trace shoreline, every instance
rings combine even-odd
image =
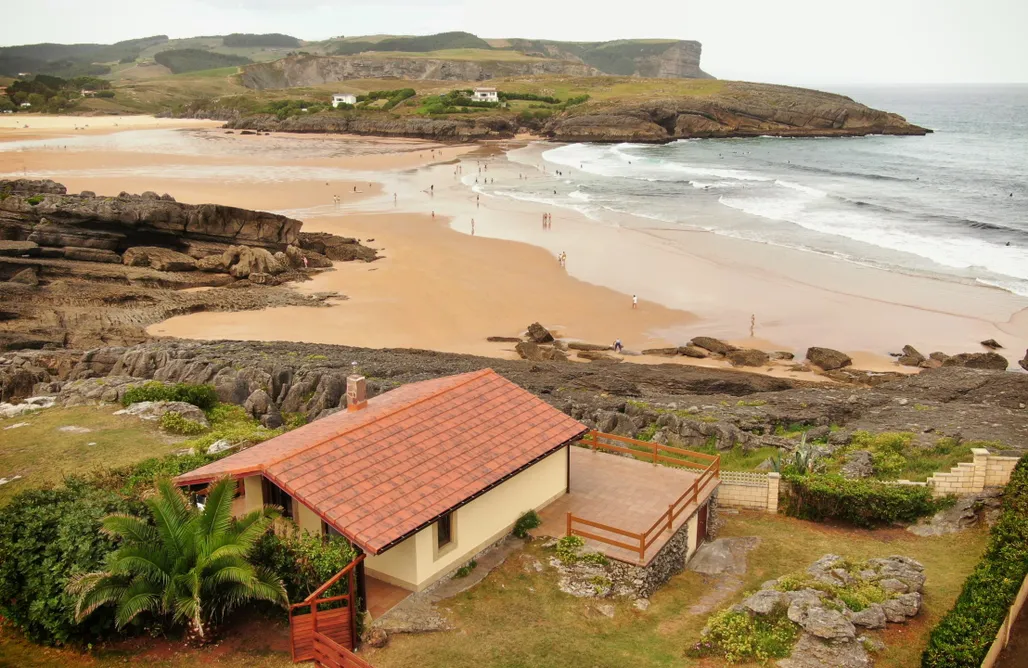
[[[148,329],[153,334],[198,339],[288,340],[370,346],[422,348],[503,357],[515,356],[510,347],[486,343],[486,336],[515,336],[536,320],[573,340],[603,344],[620,337],[631,350],[681,345],[694,335],[716,336],[745,347],[806,352],[795,340],[841,349],[854,358],[854,367],[876,371],[917,372],[894,364],[883,345],[846,345],[838,341],[889,340],[892,350],[910,342],[926,353],[938,349],[960,352],[978,349],[964,342],[982,332],[1010,339],[1000,328],[1006,324],[1017,335],[1028,330],[1028,311],[1002,313],[1003,303],[969,313],[923,311],[917,303],[876,302],[865,295],[827,292],[817,282],[821,266],[789,261],[789,271],[807,275],[806,286],[737,239],[702,239],[718,235],[693,232],[690,252],[683,253],[664,232],[603,228],[555,207],[549,237],[540,228],[542,206],[483,195],[479,204],[453,171],[463,163],[465,178],[480,158],[499,177],[507,150],[527,139],[454,145],[403,139],[372,140],[362,137],[224,134],[224,129],[182,133],[221,140],[212,156],[107,150],[19,151],[28,171],[43,172],[74,190],[87,189],[101,193],[152,190],[169,192],[180,201],[207,201],[274,211],[304,220],[304,231],[326,231],[359,238],[382,250],[385,258],[370,264],[336,263],[334,270],[292,288],[304,293],[334,289],[350,298],[328,309],[285,308],[243,313],[199,313],[170,319]],[[772,295],[755,295],[782,314],[759,317],[755,339],[748,338],[749,310],[726,297],[695,290],[683,297],[667,287],[682,279],[683,264],[707,282],[722,280],[736,292],[762,287]],[[887,274],[886,294],[897,291],[944,302],[951,297],[906,276],[862,267],[860,271]],[[858,307],[873,320],[843,337],[825,313],[826,299],[834,309]],[[916,322],[924,340],[948,339],[935,348],[917,336],[897,335],[895,323]],[[632,266],[643,267],[636,279],[665,287],[654,295],[623,279],[633,274]],[[628,356],[626,360],[641,363],[684,363],[682,358]],[[774,364],[772,374],[792,378],[822,378]],[[823,317],[813,318],[795,302],[816,298]],[[554,258],[561,247],[569,250],[568,272],[561,271]],[[837,259],[824,258],[832,273],[850,274]],[[235,181],[213,183],[219,169],[234,173]],[[640,310],[633,313],[628,304],[632,289],[640,294]],[[246,157],[222,149],[225,144],[246,147]],[[330,193],[342,193],[342,205],[332,206]],[[626,263],[611,261],[610,252],[632,259]],[[936,336],[950,333],[955,322],[961,326],[959,336]],[[476,216],[476,236],[470,236],[469,220]],[[700,366],[728,367],[727,363],[698,362]],[[189,174],[204,164],[211,174]],[[277,176],[264,182],[260,169]],[[893,323],[883,337],[881,322]],[[860,288],[878,292],[882,284]]]

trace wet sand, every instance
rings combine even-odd
[[[307,292],[334,290],[349,297],[330,309],[285,308],[243,313],[200,313],[177,317],[149,328],[152,334],[196,338],[305,341],[379,347],[408,347],[513,357],[512,345],[485,342],[486,336],[516,336],[536,319],[571,339],[607,344],[619,336],[629,350],[679,345],[698,334],[720,336],[741,345],[802,354],[809,345],[831,346],[853,354],[857,367],[901,371],[886,354],[909,342],[924,351],[978,351],[977,341],[992,337],[1006,344],[1008,358],[1028,344],[1028,301],[999,291],[886,272],[815,255],[696,232],[599,226],[574,212],[553,210],[553,226],[543,229],[539,204],[477,195],[461,181],[485,159],[494,178],[517,178],[503,156],[504,145],[441,145],[423,141],[313,136],[241,136],[218,130],[110,135],[56,151],[24,144],[0,157],[10,172],[62,181],[74,192],[166,191],[185,203],[213,202],[279,212],[304,220],[304,231],[326,231],[362,239],[385,257],[373,263],[343,263],[294,289]],[[667,357],[627,356],[630,361],[665,364]],[[560,268],[555,257],[562,249],[568,253],[568,269]],[[779,364],[771,374],[804,377]],[[630,309],[631,293],[640,294],[640,309]],[[751,314],[756,316],[755,339],[749,336]],[[24,139],[0,132],[0,141]]]

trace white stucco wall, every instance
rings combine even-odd
[[[263,507],[263,500],[262,475],[256,475],[244,478],[245,511],[248,513]]]
[[[478,552],[506,534],[520,515],[529,510],[539,510],[566,492],[567,478],[567,448],[563,448],[469,503],[454,512],[452,523],[453,541],[441,550],[436,548],[436,524],[429,526],[382,554],[369,556],[364,563],[369,574],[396,585],[415,590],[423,589],[447,573],[463,564]]]

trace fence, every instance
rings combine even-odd
[[[321,633],[315,633],[313,639],[313,657],[317,668],[373,668],[371,665],[342,645]]]
[[[646,553],[667,529],[669,535],[674,534],[674,523],[687,509],[694,511],[700,507],[700,496],[711,482],[717,486],[720,472],[720,457],[691,451],[655,443],[646,442],[615,435],[591,431],[580,442],[594,450],[604,450],[626,454],[647,461],[685,467],[702,471],[678,499],[670,505],[645,532],[635,532],[574,516],[572,512],[567,513],[566,536],[574,535],[598,541],[636,554],[641,565],[646,563]],[[688,459],[698,459],[706,464],[694,462]],[[615,538],[596,531],[614,534]]]
[[[356,639],[356,586],[354,569],[364,558],[364,554],[360,556],[310,594],[304,601],[289,606],[290,641],[292,657],[294,662],[316,659],[317,645],[320,637],[323,647],[328,641],[347,650],[353,649]],[[322,599],[323,594],[343,577],[347,577],[347,594]],[[344,602],[346,606],[322,611],[318,610],[321,605],[338,604]],[[297,612],[303,608],[310,608],[308,613]]]
[[[775,472],[768,473],[748,472],[721,471],[721,484],[718,494],[718,505],[722,507],[758,510],[776,513],[778,509],[778,505],[780,482],[780,474]]]

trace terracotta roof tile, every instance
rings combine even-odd
[[[374,554],[584,432],[586,427],[487,368],[481,371],[405,385],[369,400],[366,408],[353,412],[342,411],[179,477],[179,485],[227,475],[242,476],[261,472],[367,551]]]

